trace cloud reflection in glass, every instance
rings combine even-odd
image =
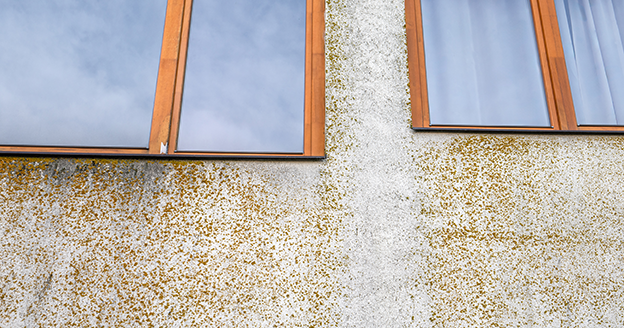
[[[303,151],[303,137],[306,0],[194,0],[178,144],[177,150],[228,152],[286,152],[295,153]]]
[[[0,144],[11,145],[146,147],[148,143],[166,6],[167,0],[134,1],[120,0],[95,1],[91,0],[0,0],[0,91]]]

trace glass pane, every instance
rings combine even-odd
[[[303,152],[304,83],[305,61],[305,26],[306,0],[194,0],[178,145],[177,150],[249,152]]]
[[[0,144],[9,145],[102,146],[131,147],[147,147],[148,142],[166,7],[166,0],[105,0],[0,0],[0,110]]]
[[[422,9],[428,90],[431,124],[446,125],[510,126],[550,126],[539,56],[534,29],[530,0],[422,0]]]
[[[624,125],[624,67],[624,1],[618,0],[555,0],[557,13],[577,119],[578,125]]]

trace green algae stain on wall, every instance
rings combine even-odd
[[[421,164],[425,173],[420,179],[427,186],[429,195],[421,214],[429,224],[428,236],[431,247],[429,258],[429,284],[433,305],[432,323],[438,327],[461,326],[567,326],[590,325],[620,326],[624,324],[624,294],[624,277],[620,274],[624,268],[622,229],[624,218],[621,201],[615,195],[623,193],[624,171],[613,171],[613,166],[622,167],[622,150],[617,147],[596,148],[591,138],[561,141],[558,137],[544,138],[481,135],[458,137],[436,149],[430,149]],[[588,165],[589,158],[602,162],[607,169]],[[589,148],[594,152],[590,156],[583,156]]]
[[[194,162],[155,163],[140,161],[47,159],[19,159],[3,158],[0,164],[0,198],[6,203],[0,210],[2,241],[0,257],[4,264],[0,272],[0,288],[2,307],[0,318],[1,325],[84,326],[204,326],[211,327],[284,326],[298,327],[333,326],[337,320],[335,301],[338,290],[333,273],[340,265],[331,241],[335,233],[334,222],[321,211],[319,191],[298,169],[274,163],[221,164]]]

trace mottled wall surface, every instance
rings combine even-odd
[[[337,321],[337,271],[340,261],[334,248],[338,216],[332,213],[336,208],[338,199],[328,199],[315,163],[222,163],[209,162],[173,163],[136,161],[42,160],[2,158],[1,191],[1,288],[0,322],[6,327],[37,326],[273,326],[330,325]]]
[[[589,327],[624,327],[624,136],[459,134],[415,132],[411,131],[403,4],[402,0],[328,0],[326,13],[327,83],[326,161],[148,161],[144,160],[0,157],[0,327],[134,326],[173,327],[480,327],[488,326]]]

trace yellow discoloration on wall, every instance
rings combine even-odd
[[[622,235],[624,213],[621,197],[624,193],[624,156],[622,138],[578,136],[544,137],[490,136],[458,137],[446,144],[431,148],[421,162],[426,173],[422,182],[428,186],[428,196],[421,214],[428,221],[431,252],[428,260],[429,266],[430,293],[434,306],[432,322],[436,327],[481,326],[624,326],[624,278],[621,273],[624,269],[624,241]]]
[[[338,291],[334,272],[340,267],[340,259],[334,254],[335,232],[334,218],[325,215],[315,180],[293,168],[280,168],[280,164],[260,163],[242,168],[235,164],[219,163],[154,163],[141,161],[20,159],[2,158],[0,164],[2,242],[0,256],[4,264],[0,272],[2,308],[0,322],[4,326],[203,326],[226,327],[267,326],[332,326],[336,321],[335,301]],[[324,204],[330,206],[332,201],[324,199]]]
[[[404,0],[326,0],[326,159],[317,161],[255,161],[241,160],[151,161],[145,160],[0,157],[0,327],[494,327],[498,326],[579,327],[624,327],[624,137],[585,135],[506,135],[415,132],[409,129],[410,107],[405,39]]]

